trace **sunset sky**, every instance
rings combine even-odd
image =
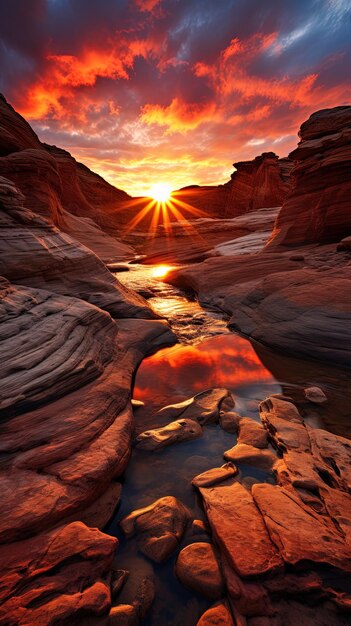
[[[189,184],[216,184],[228,180],[234,161],[251,158],[263,151],[273,150],[283,157],[296,145],[298,126],[315,110],[350,102],[351,32],[351,1],[345,0],[0,0],[0,89],[13,106],[28,119],[42,140],[62,147],[117,186],[135,195],[146,193],[153,182],[166,181],[176,188]]]

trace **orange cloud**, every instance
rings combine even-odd
[[[278,77],[262,77],[254,73],[251,69],[253,63],[271,50],[275,52],[278,33],[267,34],[257,33],[245,40],[233,39],[227,47],[223,49],[215,63],[211,64],[200,62],[194,64],[193,69],[195,76],[208,79],[216,95],[217,103],[222,102],[221,108],[226,110],[227,98],[236,94],[240,97],[239,103],[243,104],[257,98],[265,99],[269,102],[254,113],[249,111],[249,118],[255,121],[265,117],[272,112],[272,105],[287,104],[291,106],[303,107],[314,106],[318,108],[322,106],[332,106],[346,97],[350,90],[350,84],[339,84],[335,89],[329,90],[316,85],[319,75],[317,71],[301,77],[293,78],[288,76]]]
[[[108,78],[114,80],[122,79],[128,81],[130,72],[136,57],[146,57],[154,53],[155,43],[148,39],[131,41],[120,39],[118,45],[109,41],[105,50],[86,49],[79,56],[67,55],[48,55],[46,69],[38,81],[30,86],[18,107],[23,116],[33,119],[41,119],[50,114],[54,117],[62,117],[71,107],[67,107],[67,102],[75,100],[75,90],[80,87],[94,87],[98,78]]]
[[[142,107],[141,116],[141,120],[149,125],[154,124],[168,127],[168,134],[175,132],[184,132],[195,129],[205,122],[214,121],[216,109],[215,102],[199,103],[189,103],[185,102],[176,96],[167,107],[155,104],[147,104]]]

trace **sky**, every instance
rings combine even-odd
[[[264,151],[272,150],[284,157],[296,146],[298,127],[315,110],[351,103],[351,0],[0,0],[0,90],[14,107],[30,122],[42,141],[67,149],[78,159],[119,187],[134,195],[144,195],[153,183],[166,182],[175,189],[190,184],[216,184],[226,182],[233,170],[233,162],[252,158]]]

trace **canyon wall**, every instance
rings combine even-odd
[[[294,188],[279,212],[271,240],[258,254],[208,259],[203,263],[175,271],[168,280],[196,291],[202,302],[219,307],[231,316],[231,327],[267,346],[299,357],[310,358],[348,367],[351,363],[351,307],[347,295],[351,288],[351,260],[347,237],[351,231],[351,182],[350,177],[351,135],[350,131],[351,107],[338,107],[314,113],[301,127],[299,147],[290,155],[297,159],[294,169]]]
[[[133,257],[134,250],[116,239],[121,230],[121,226],[131,217],[125,211],[130,199],[129,195],[106,182],[103,178],[75,160],[67,151],[40,142],[32,128],[11,106],[0,93],[0,175],[12,181],[23,194],[26,207],[34,212],[50,220],[63,231],[72,235],[82,243],[90,248],[105,260],[120,260]]]
[[[121,487],[118,477],[123,473],[130,454],[133,419],[130,397],[133,374],[142,357],[163,345],[173,343],[175,338],[165,322],[157,319],[145,300],[120,284],[95,254],[27,207],[25,197],[12,181],[0,177],[0,377],[1,457],[0,480],[3,512],[0,524],[0,555],[2,566],[0,577],[0,625],[27,626],[36,623],[42,626],[70,625],[74,623],[106,625],[111,604],[112,566],[117,540],[96,530],[105,526],[119,502]]]
[[[351,179],[350,175],[351,159],[351,106],[343,106],[316,112],[302,125],[299,134],[301,140],[296,149],[289,156],[295,163],[291,174],[293,181],[293,190],[284,203],[278,216],[270,246],[284,245],[288,246],[305,245],[309,243],[322,243],[335,242],[351,234]]]
[[[290,191],[290,173],[293,163],[287,158],[280,158],[272,152],[266,152],[252,160],[233,163],[235,170],[231,176],[231,180],[224,184],[215,187],[205,186],[193,186],[182,189],[174,193],[175,198],[195,207],[211,217],[228,218],[233,218],[258,209],[281,206]]]

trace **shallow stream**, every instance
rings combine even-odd
[[[233,392],[236,403],[235,411],[258,420],[258,403],[268,395],[282,392],[291,396],[298,402],[306,420],[312,425],[325,427],[334,432],[350,436],[350,426],[346,420],[350,404],[349,374],[312,363],[306,363],[274,353],[260,346],[254,346],[247,340],[227,330],[225,321],[216,313],[202,309],[198,303],[156,276],[157,270],[152,266],[133,266],[129,272],[118,273],[118,278],[126,285],[149,296],[149,301],[155,310],[167,318],[181,343],[169,348],[163,349],[143,361],[136,375],[133,397],[146,405],[135,410],[136,433],[166,424],[160,417],[155,418],[156,411],[163,406],[180,401],[211,387],[225,387]],[[210,603],[198,595],[185,589],[178,581],[174,573],[175,556],[160,565],[155,565],[138,552],[135,539],[125,539],[118,526],[119,520],[133,510],[145,506],[166,495],[174,495],[189,508],[194,519],[204,519],[204,514],[196,492],[191,485],[192,478],[203,471],[224,464],[223,452],[235,445],[236,435],[225,433],[218,425],[205,426],[203,436],[196,440],[167,447],[158,452],[147,452],[134,448],[124,479],[121,505],[108,531],[119,537],[118,567],[132,572],[131,576],[135,578],[154,571],[156,584],[156,598],[145,622],[146,626],[195,626],[199,618]],[[303,388],[312,385],[322,386],[327,391],[332,411],[303,402]],[[254,468],[241,466],[240,475],[250,481],[274,481],[273,477]],[[184,537],[181,547],[200,538],[188,534]],[[119,600],[122,604],[129,601],[127,584]]]

